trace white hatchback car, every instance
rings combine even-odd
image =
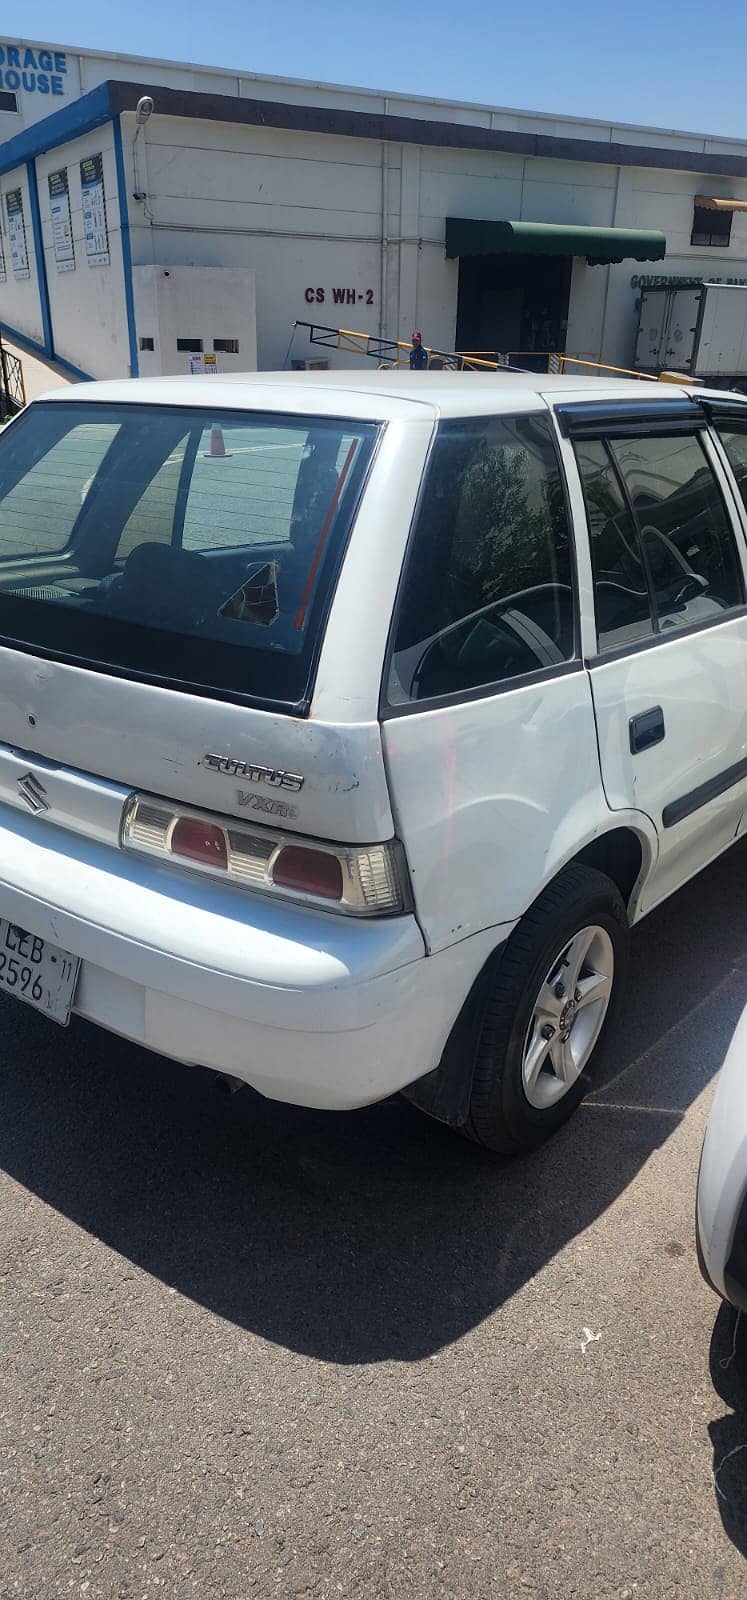
[[[589,1067],[623,977],[631,926],[728,846],[743,829],[747,804],[746,401],[661,385],[528,375],[346,373],[101,383],[77,386],[30,405],[0,438],[0,986],[64,1023],[72,1011],[163,1054],[235,1075],[277,1100],[348,1109],[404,1089],[413,1102],[492,1149],[509,1153],[537,1144],[566,1118],[587,1088]]]

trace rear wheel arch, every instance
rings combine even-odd
[[[635,906],[642,881],[649,871],[653,858],[653,852],[648,840],[629,825],[611,829],[599,835],[571,858],[567,865],[577,864],[592,867],[610,879],[618,889],[630,915]]]

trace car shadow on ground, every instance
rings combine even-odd
[[[211,1075],[160,1060],[79,1021],[65,1033],[11,1000],[0,1007],[3,1038],[0,1074],[0,1165],[31,1191],[150,1273],[227,1319],[289,1349],[340,1363],[419,1359],[454,1341],[501,1305],[616,1199],[716,1072],[742,1006],[747,982],[747,848],[741,845],[643,923],[635,936],[628,996],[616,1037],[608,1046],[594,1094],[568,1126],[537,1154],[511,1163],[500,1161],[415,1112],[398,1099],[352,1114],[325,1114],[274,1104],[246,1090],[227,1101],[215,1092]]]

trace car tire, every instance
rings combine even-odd
[[[617,886],[605,874],[579,863],[565,868],[521,920],[508,941],[490,991],[474,1060],[468,1119],[463,1130],[468,1137],[496,1153],[511,1155],[536,1148],[569,1118],[590,1087],[589,1067],[611,1022],[625,980],[631,935],[625,907]]]

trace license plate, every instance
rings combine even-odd
[[[22,999],[62,1025],[69,1023],[70,1012],[80,965],[80,959],[4,919],[0,919],[0,989]]]

